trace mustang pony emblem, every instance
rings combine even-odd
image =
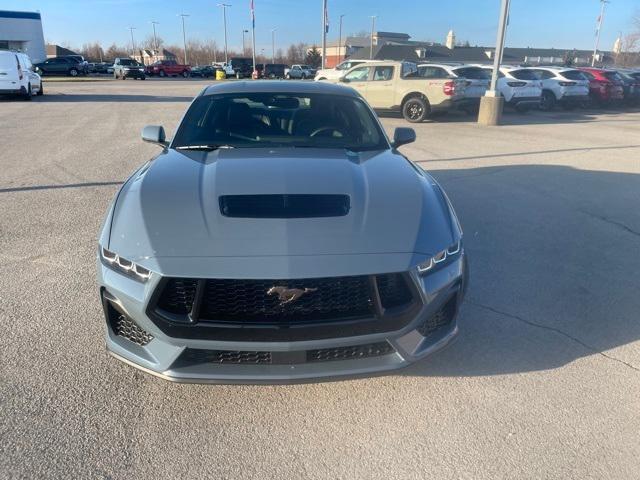
[[[293,288],[289,288],[282,286],[272,286],[267,292],[268,295],[277,295],[280,301],[280,305],[283,305],[295,302],[304,295],[312,292],[317,291],[317,288],[307,288],[301,289]]]

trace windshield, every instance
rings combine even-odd
[[[460,68],[454,69],[454,71],[458,76],[463,77],[468,79],[479,80],[489,80],[491,77],[491,72],[482,69],[478,67],[464,67]]]
[[[176,148],[207,146],[214,148],[220,146],[238,148],[281,146],[297,147],[344,148],[355,151],[384,149],[388,148],[388,143],[375,117],[361,99],[354,97],[326,94],[238,93],[240,94],[205,95],[196,99],[187,112],[178,130],[172,146]]]
[[[121,59],[119,63],[122,65],[133,66],[137,66],[141,65],[136,61],[131,59]]]
[[[509,72],[512,77],[517,79],[520,80],[538,80],[538,75],[532,70],[528,70],[524,69],[522,70],[514,70],[510,72]]]

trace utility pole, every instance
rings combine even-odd
[[[343,17],[346,15],[342,13],[339,17],[339,37],[337,51],[337,62],[338,64],[342,60],[342,56],[341,52],[342,47],[341,42],[342,44],[342,25]]]
[[[158,48],[158,45],[156,31],[156,25],[158,25],[160,23],[156,21],[151,21],[152,26],[153,28],[154,46],[155,51],[157,52]]]
[[[250,11],[252,22],[252,54],[253,66],[252,77],[256,70],[256,58],[255,35],[255,15],[254,2],[255,1],[251,0],[250,7]]]
[[[602,24],[603,22],[606,4],[611,2],[607,0],[600,0],[601,4],[601,8],[600,15],[598,19],[598,24],[596,34],[596,40],[591,66],[593,67],[595,66],[596,58],[599,47],[600,37]]]
[[[227,33],[226,11],[226,7],[230,7],[233,5],[222,3],[216,5],[223,8],[223,13],[224,33],[224,37],[225,59],[225,63],[228,63],[228,54]]]
[[[273,28],[275,29],[271,29],[272,39],[272,64],[275,64],[275,33],[277,29]]]
[[[321,68],[324,69],[326,61],[326,38],[328,21],[327,14],[327,0],[323,0],[322,26],[322,51]]]
[[[243,29],[242,32],[242,46],[243,56],[246,56],[245,37],[245,33],[248,33],[249,31],[245,29]]]
[[[132,58],[136,57],[135,56],[135,47],[134,36],[133,31],[137,28],[135,27],[129,27],[131,35],[132,53]]]
[[[370,59],[373,59],[374,36],[375,27],[375,23],[377,16],[371,16],[372,22],[371,26],[370,41]]]
[[[185,17],[186,17],[190,16],[187,14],[179,14],[179,15],[182,19],[183,40],[184,52],[184,64],[186,65],[188,64],[187,53],[186,37],[185,28]]]
[[[501,0],[501,5],[495,51],[492,75],[489,89],[481,99],[480,110],[479,109],[478,123],[484,125],[498,125],[500,122],[503,106],[504,99],[502,98],[497,90],[497,83],[500,65],[503,53],[506,30],[508,19],[510,0]]]

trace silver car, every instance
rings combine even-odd
[[[107,349],[116,357],[147,372],[169,380],[193,382],[276,383],[387,371],[406,366],[447,345],[457,332],[456,315],[467,285],[467,267],[460,226],[448,198],[433,178],[405,158],[396,148],[415,140],[413,129],[398,128],[390,142],[370,107],[350,88],[322,82],[231,82],[205,88],[191,103],[172,141],[166,141],[163,127],[147,126],[142,133],[143,140],[158,144],[163,151],[136,171],[122,186],[107,214],[99,239],[98,283],[105,316]]]

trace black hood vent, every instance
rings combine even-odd
[[[349,195],[329,194],[293,194],[289,195],[273,194],[263,194],[259,195],[227,195],[219,197],[221,214],[227,217],[246,218],[302,218],[335,217],[347,215],[350,209],[350,199]]]

